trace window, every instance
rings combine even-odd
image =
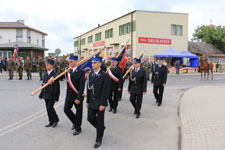
[[[137,31],[136,30],[136,21],[133,21],[131,24],[132,33],[133,32]]]
[[[127,25],[125,23],[123,26],[123,34],[126,34],[127,32]]]
[[[176,25],[172,24],[171,25],[171,35],[176,35]]]
[[[95,35],[95,41],[100,41],[101,39],[101,32],[96,34]]]
[[[125,24],[119,26],[119,35],[124,35],[130,33],[132,30],[132,32],[136,31],[136,21],[132,21],[134,22],[129,22]]]
[[[78,41],[75,41],[74,43],[74,47],[78,47]]]
[[[89,36],[88,39],[88,43],[92,43],[93,41],[93,36]]]
[[[81,45],[85,45],[85,38],[81,40]]]
[[[182,29],[183,31],[183,26],[181,25],[177,25],[177,34],[178,36],[182,36],[182,31],[183,33]]]
[[[106,30],[105,33],[105,37],[106,39],[109,38],[113,37],[113,29],[108,29],[110,30]]]
[[[131,31],[131,23],[127,23],[127,33],[130,33]]]
[[[184,26],[180,25],[171,24],[171,35],[175,35],[182,36],[183,32],[183,27]]]
[[[45,37],[46,36],[42,35],[42,47],[45,47]]]
[[[29,29],[27,32],[27,43],[31,43],[31,31]]]
[[[16,41],[23,41],[23,29],[16,29]]]
[[[119,28],[119,35],[122,35],[122,25],[120,25]]]
[[[39,45],[39,40],[37,38],[37,45]]]

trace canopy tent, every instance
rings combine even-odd
[[[177,58],[181,58],[185,56],[177,52],[172,48],[169,48],[169,49],[161,54],[157,55],[155,55],[156,58],[161,57],[168,57]]]
[[[179,53],[181,54],[186,58],[197,58],[199,57],[193,54],[188,51],[183,51]]]
[[[184,55],[185,58],[190,58],[189,61],[189,65],[187,66],[194,67],[198,67],[198,56],[197,56],[193,54],[188,51],[182,51],[180,54]]]

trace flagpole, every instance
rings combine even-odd
[[[77,66],[79,66],[83,63],[92,58],[92,57],[100,52],[101,52],[102,49],[100,49],[98,50],[89,56],[82,60],[77,63]],[[54,78],[54,81],[58,79],[62,76],[69,71],[70,71],[71,68],[69,66],[69,68]],[[32,96],[39,92],[39,91],[43,89],[49,85],[49,83],[47,83],[35,91],[31,94]]]
[[[130,39],[128,39],[128,41],[126,43],[119,52],[116,57],[117,59],[119,57],[123,50],[127,45],[129,43]],[[107,71],[111,68],[111,64],[107,69],[108,70],[105,72],[109,72]]]
[[[123,80],[127,75],[132,69],[132,64],[129,69],[127,71],[123,77]],[[139,59],[141,55],[142,56],[144,53],[144,52],[139,56]]]

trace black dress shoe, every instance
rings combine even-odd
[[[109,112],[113,111],[112,110],[112,108],[110,106]]]
[[[157,103],[159,104],[156,106],[160,107],[161,105],[161,103]]]
[[[103,141],[97,141],[94,146],[94,148],[97,148],[101,146],[102,142]]]
[[[136,114],[136,119],[140,118],[140,114]]]
[[[54,122],[52,125],[53,129],[54,128],[57,126],[58,122]]]
[[[74,130],[76,131],[72,134],[75,136],[80,134],[81,132],[81,130]]]
[[[75,125],[72,125],[71,131],[72,130],[74,130],[75,129]]]
[[[54,124],[52,123],[47,124],[49,125],[45,125],[45,127],[50,127]]]
[[[117,109],[113,109],[113,114],[116,114],[117,113]]]

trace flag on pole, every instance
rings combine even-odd
[[[17,43],[14,45],[14,47],[13,60],[17,59],[17,54],[19,50],[19,47]]]
[[[85,78],[86,80],[90,71],[91,73],[92,67],[92,61],[91,63],[92,58],[94,57],[93,55],[93,57],[91,57],[91,58],[86,61],[79,66],[78,68],[83,69],[85,72]],[[99,53],[95,55],[96,56],[99,56],[101,54]]]
[[[118,66],[122,69],[122,72],[124,72],[125,64],[126,59],[125,61],[125,59],[127,47],[126,45],[120,54],[117,59],[119,63],[118,62]]]

